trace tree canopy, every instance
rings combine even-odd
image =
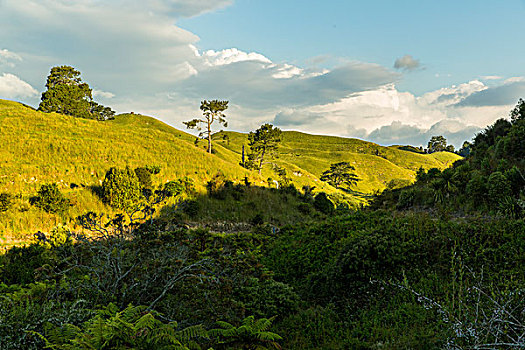
[[[323,172],[321,175],[320,179],[327,182],[336,188],[340,188],[340,186],[345,185],[349,187],[355,184],[359,181],[357,175],[351,172],[356,169],[347,162],[338,162],[340,163],[331,164],[330,169]]]
[[[250,132],[248,136],[250,151],[248,155],[248,166],[252,168],[258,169],[259,173],[260,174],[265,160],[274,156],[275,153],[281,140],[282,131],[279,128],[275,127],[271,124],[266,123],[254,132]]]
[[[46,82],[47,91],[41,94],[41,102],[38,109],[44,112],[55,112],[82,118],[102,120],[112,119],[115,113],[111,108],[103,106],[93,101],[92,90],[87,83],[82,82],[79,71],[70,66],[58,66],[52,68]]]
[[[214,100],[205,100],[201,102],[200,108],[203,114],[204,119],[196,118],[191,120],[184,123],[188,129],[196,129],[202,131],[201,124],[205,124],[205,130],[199,133],[199,137],[206,137],[208,141],[208,153],[212,153],[212,131],[211,127],[214,122],[217,121],[225,127],[227,127],[226,114],[225,116],[224,112],[228,107],[228,101]]]
[[[441,136],[432,136],[429,142],[428,143],[428,153],[431,153],[445,151],[447,148],[447,142],[446,138],[440,135]]]

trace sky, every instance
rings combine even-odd
[[[319,1],[259,0],[0,0],[0,97],[38,106],[51,66],[70,65],[81,71],[82,77],[94,90],[95,100],[121,113],[131,111],[153,116],[179,129],[185,128],[182,122],[199,116],[202,99],[225,99],[230,101],[227,117],[230,130],[248,132],[267,122],[284,129],[365,139],[384,145],[399,144],[426,145],[431,136],[443,135],[457,147],[498,118],[506,117],[521,96],[525,99],[525,44],[525,0],[478,1],[330,0]]]

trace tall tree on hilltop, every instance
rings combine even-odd
[[[265,158],[266,159],[273,157],[281,140],[282,131],[278,128],[270,124],[266,123],[254,132],[250,132],[248,136],[250,151],[248,155],[248,166],[258,169],[260,175]]]
[[[320,180],[325,181],[336,188],[340,188],[341,185],[345,185],[349,187],[355,184],[359,181],[357,175],[351,172],[356,169],[347,162],[338,162],[340,163],[331,164],[330,169],[325,171],[321,175]]]
[[[431,153],[445,151],[447,147],[447,142],[446,138],[440,135],[441,136],[432,136],[429,142],[428,143],[428,153]]]
[[[55,112],[67,115],[89,119],[106,120],[112,118],[115,113],[111,108],[102,106],[92,100],[92,90],[87,83],[83,82],[80,76],[80,72],[70,66],[59,66],[52,68],[46,82],[47,91],[41,94],[41,102],[38,109],[44,112]]]
[[[228,101],[213,100],[209,101],[205,100],[201,102],[200,108],[203,114],[204,119],[195,118],[195,119],[185,122],[183,122],[189,130],[195,128],[200,131],[202,130],[200,124],[205,124],[205,130],[199,133],[199,137],[206,137],[208,141],[208,153],[212,153],[212,131],[211,127],[214,122],[217,121],[225,127],[227,127],[226,117],[223,112],[228,108]]]

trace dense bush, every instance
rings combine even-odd
[[[102,194],[105,202],[114,207],[120,209],[128,209],[136,204],[140,197],[140,182],[135,172],[128,167],[123,169],[113,167],[107,171],[105,178],[102,184]]]
[[[335,208],[333,202],[329,199],[327,194],[323,192],[317,194],[314,198],[314,207],[319,211],[323,213],[328,215],[333,213]]]
[[[140,187],[144,189],[150,189],[153,187],[152,180],[152,174],[148,168],[144,167],[139,167],[134,170],[138,180],[140,184]]]
[[[38,192],[38,195],[32,199],[32,204],[38,207],[47,212],[52,213],[62,213],[68,209],[70,202],[60,191],[56,184],[48,184],[46,185],[42,185]]]

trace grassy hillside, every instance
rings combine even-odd
[[[261,176],[240,166],[242,144],[247,145],[247,135],[233,132],[215,134],[215,155],[205,153],[205,142],[194,143],[195,137],[171,127],[153,118],[135,114],[123,114],[110,121],[100,122],[52,113],[42,113],[16,102],[0,100],[0,192],[7,192],[17,197],[14,207],[0,215],[0,246],[3,240],[16,241],[13,237],[50,229],[58,224],[67,224],[74,218],[89,211],[115,213],[112,209],[103,203],[91,188],[100,185],[107,170],[112,167],[160,165],[163,171],[154,178],[156,186],[183,176],[192,177],[201,195],[205,192],[204,184],[220,170],[233,182],[241,182],[246,176],[255,185],[267,185],[268,177],[277,178],[268,164]],[[315,186],[317,191],[344,194],[351,203],[363,202],[367,194],[383,189],[390,179],[414,179],[415,171],[421,166],[427,169],[432,167],[445,168],[459,157],[449,153],[427,155],[404,151],[354,139],[310,135],[297,132],[285,132],[278,163],[285,168],[296,187]],[[245,221],[257,211],[262,211],[278,223],[290,216],[282,206],[280,197],[269,192],[251,194],[256,198],[264,198],[264,206],[243,205],[233,202],[213,202],[200,195],[205,209],[199,219],[205,221],[222,220]],[[317,179],[331,163],[347,160],[354,165],[360,180],[354,195],[345,194]],[[63,216],[48,214],[30,205],[28,200],[36,194],[41,184],[56,183],[73,205]],[[219,212],[226,213],[217,218]]]
[[[153,179],[159,184],[183,176],[190,176],[202,192],[204,183],[219,171],[223,171],[228,178],[239,181],[247,175],[255,180],[251,173],[238,165],[209,154],[193,145],[193,136],[175,129],[153,118],[134,114],[118,115],[115,120],[100,122],[51,113],[41,113],[15,102],[0,100],[0,192],[7,192],[19,197],[13,210],[0,214],[0,232],[34,232],[39,229],[47,229],[70,218],[84,213],[89,210],[100,212],[112,212],[88,187],[101,184],[107,170],[113,166],[121,167],[130,166],[160,165],[163,171]],[[29,205],[28,199],[36,194],[40,186],[46,183],[57,183],[61,189],[74,205],[64,218],[45,213]],[[220,150],[222,158],[227,158],[228,150]],[[71,189],[72,184],[78,185],[78,189]]]
[[[275,162],[288,169],[293,181],[300,184],[307,181],[314,181],[317,187],[324,189],[329,186],[317,180],[321,173],[329,168],[330,164],[344,161],[348,162],[356,168],[355,172],[361,180],[354,189],[358,192],[368,194],[384,189],[391,179],[401,179],[414,180],[416,171],[421,167],[426,169],[435,168],[443,169],[449,166],[460,157],[452,153],[444,152],[429,154],[421,154],[400,150],[396,147],[385,147],[369,142],[356,139],[329,136],[313,135],[292,131],[285,131],[279,153],[279,157]],[[238,154],[240,160],[243,143],[248,152],[248,142],[246,134],[231,132],[222,132],[214,135],[216,143]],[[266,172],[270,171],[270,165],[267,165]]]

